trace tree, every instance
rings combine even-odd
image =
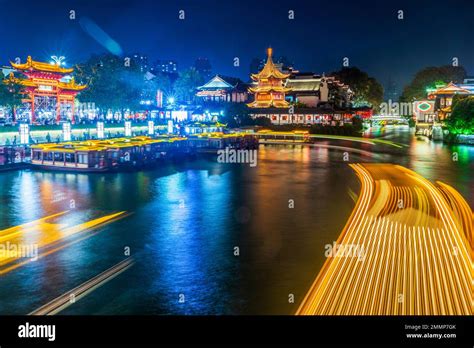
[[[382,86],[375,78],[371,77],[365,72],[362,71],[356,67],[345,67],[340,70],[330,74],[335,77],[340,81],[349,86],[354,93],[353,105],[357,107],[364,106],[370,106],[377,110],[382,102],[384,91]]]
[[[363,129],[363,123],[362,119],[358,116],[354,116],[352,119],[352,125],[355,132],[361,132]]]
[[[211,77],[212,71],[212,67],[209,60],[206,58],[201,57],[196,59],[193,67],[200,73],[203,78],[208,79]]]
[[[451,134],[474,134],[474,96],[458,96],[453,97],[452,111],[450,117],[449,116],[445,122],[445,124]]]
[[[88,61],[76,67],[76,77],[79,82],[88,85],[87,89],[81,92],[77,99],[83,102],[93,102],[98,107],[104,111],[110,109],[114,111],[122,111],[125,109],[138,110],[142,91],[144,87],[144,78],[137,65],[132,61],[127,61],[120,57],[109,54],[92,56]]]
[[[8,80],[2,82],[0,79],[0,106],[3,106],[12,111],[13,115],[15,115],[15,108],[22,105],[22,86],[12,81]]]
[[[374,78],[370,77],[368,80],[368,89],[365,98],[377,111],[383,101],[384,95],[384,90],[382,85]]]
[[[253,58],[251,61],[249,68],[249,70],[251,74],[255,74],[259,72],[259,71],[262,67],[262,60],[258,58]]]
[[[270,119],[266,117],[258,117],[254,119],[250,116],[251,110],[245,103],[226,103],[224,110],[224,115],[221,119],[223,123],[227,124],[228,127],[232,128],[236,127],[249,126],[262,126],[267,127],[271,125]]]
[[[290,59],[285,56],[280,56],[274,60],[275,63],[280,64],[281,64],[283,68],[293,67],[293,63],[290,60]]]
[[[168,74],[166,74],[159,72],[156,76],[154,80],[153,80],[155,84],[157,90],[161,90],[163,93],[165,97],[171,96],[173,93],[173,85],[170,78]]]
[[[244,103],[226,103],[224,107],[224,115],[222,118],[222,122],[227,124],[228,127],[239,127],[244,125],[248,125],[252,122],[249,114],[249,110],[248,106]]]
[[[185,102],[191,102],[195,101],[196,95],[196,89],[204,83],[203,77],[200,74],[195,68],[190,68],[180,73],[178,78],[174,84],[174,89],[176,96],[180,101]]]
[[[459,66],[452,66],[448,65],[446,66],[425,68],[417,72],[411,83],[406,86],[405,87],[401,96],[400,100],[406,102],[411,102],[425,98],[427,93],[426,90],[430,88],[433,89],[440,85],[446,84],[450,82],[457,83],[462,83],[462,82],[466,76],[466,72],[464,68]]]

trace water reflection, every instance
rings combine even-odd
[[[3,229],[69,209],[71,198],[75,203],[72,215],[57,218],[60,223],[71,224],[120,211],[132,213],[127,218],[100,227],[87,238],[0,277],[0,313],[17,314],[27,313],[87,280],[124,259],[124,249],[129,248],[136,262],[132,268],[67,309],[63,314],[292,314],[324,262],[324,247],[336,240],[354,204],[348,192],[359,192],[359,182],[347,163],[363,161],[385,161],[405,165],[431,180],[440,180],[453,186],[474,206],[472,168],[474,149],[465,146],[449,147],[413,137],[410,132],[396,131],[379,134],[384,137],[411,145],[403,153],[369,156],[350,153],[349,162],[344,161],[342,149],[337,151],[322,147],[294,146],[261,146],[259,151],[257,168],[242,164],[220,164],[211,159],[165,165],[155,170],[132,173],[86,175],[27,171],[2,173],[0,224]],[[322,145],[348,146],[345,142],[321,142]],[[295,294],[295,303],[288,303],[288,294]],[[459,153],[459,161],[452,161],[453,152]],[[233,254],[237,246],[240,255]]]

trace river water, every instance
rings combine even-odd
[[[257,166],[251,167],[247,164],[222,164],[211,158],[178,163],[168,163],[155,170],[131,173],[90,174],[56,173],[28,170],[0,173],[0,230],[5,229],[68,210],[58,221],[66,227],[120,211],[128,212],[126,217],[86,232],[82,236],[43,257],[0,275],[0,314],[26,314],[85,282],[124,259],[128,250],[135,261],[134,266],[63,310],[60,314],[293,314],[325,260],[324,247],[336,240],[352,210],[360,185],[349,164],[363,161],[400,163],[432,180],[439,180],[454,186],[474,208],[473,147],[464,146],[450,147],[414,137],[406,128],[387,128],[366,135],[397,141],[408,145],[407,149],[393,154],[366,154],[350,153],[349,162],[345,160],[341,150],[304,146],[260,146]],[[37,238],[48,239],[49,230],[46,226]],[[337,146],[348,146],[348,142],[339,142]],[[457,153],[457,161],[453,160],[453,152]],[[63,236],[65,242],[73,237]]]

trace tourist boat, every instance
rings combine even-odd
[[[140,136],[129,138],[116,138],[99,140],[79,141],[56,143],[36,144],[31,147],[31,163],[34,168],[53,170],[85,172],[102,172],[114,170],[122,170],[140,168],[151,166],[166,158],[174,158],[192,155],[198,153],[207,153],[216,154],[217,150],[226,148],[249,149],[254,149],[258,147],[258,141],[254,135],[246,133],[207,133],[188,137],[177,137],[165,135],[154,137]]]
[[[31,146],[31,162],[34,167],[50,170],[62,170],[84,172],[101,172],[124,168],[133,168],[146,166],[154,164],[161,159],[167,156],[169,152],[175,150],[180,147],[180,143],[187,140],[184,138],[163,137],[154,139],[149,137],[141,136],[142,137],[122,138],[56,143],[39,144]]]

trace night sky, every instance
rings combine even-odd
[[[265,56],[266,47],[273,46],[275,56],[286,55],[300,71],[328,72],[341,68],[343,57],[349,57],[351,66],[357,66],[374,76],[386,86],[391,77],[400,91],[418,69],[428,66],[450,64],[455,56],[470,75],[474,75],[474,0],[389,1],[287,1],[249,0],[229,1],[197,0],[189,1],[133,0],[71,0],[9,1],[0,0],[0,65],[7,65],[9,60],[19,56],[23,61],[29,53],[35,60],[48,60],[53,54],[66,56],[69,64],[77,63],[88,58],[91,53],[106,52],[104,48],[85,32],[81,23],[86,17],[95,23],[119,44],[125,55],[138,52],[148,55],[150,63],[159,58],[177,60],[180,69],[190,66],[197,57],[208,57],[213,67],[213,72],[248,79],[251,58]],[[76,10],[76,20],[69,20],[69,10]],[[404,10],[404,20],[397,20],[397,10]],[[233,67],[233,57],[240,57],[240,67]],[[185,10],[185,20],[178,19],[178,10]],[[288,19],[288,10],[294,10],[295,20]]]

